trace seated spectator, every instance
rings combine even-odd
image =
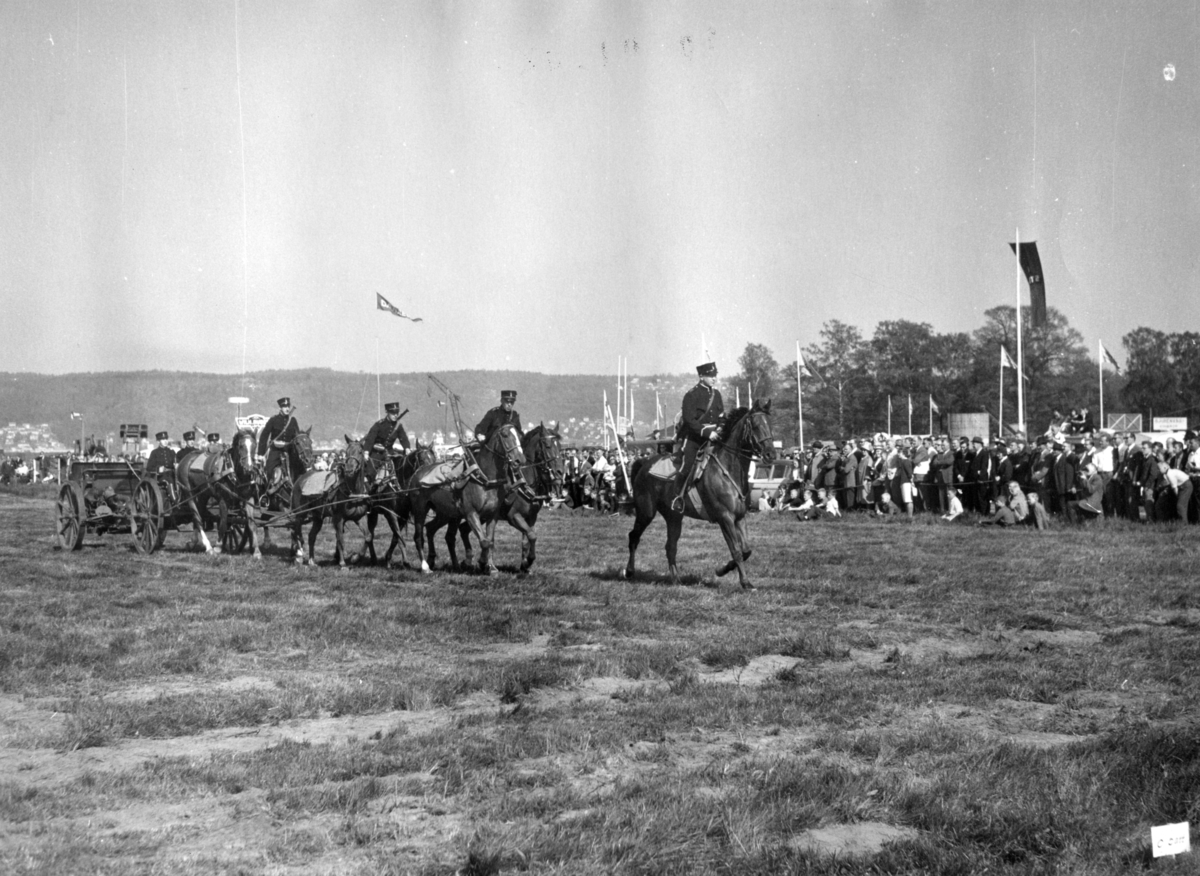
[[[954,490],[950,493],[949,500],[949,506],[948,513],[942,516],[943,520],[951,521],[963,514],[963,508],[961,498],[961,490]]]
[[[842,517],[840,507],[834,490],[818,490],[818,502],[823,516],[834,517]]]
[[[811,489],[803,489],[803,502],[793,509],[796,515],[797,519],[802,521],[814,519],[818,513],[816,504],[813,497],[813,493]]]

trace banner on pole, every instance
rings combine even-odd
[[[1019,261],[1030,287],[1031,315],[1031,322],[1034,327],[1040,327],[1045,325],[1047,321],[1047,311],[1044,279],[1036,241],[1020,242]],[[1010,242],[1010,247],[1016,254],[1018,245]]]

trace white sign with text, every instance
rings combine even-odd
[[[1158,857],[1190,852],[1190,838],[1189,823],[1184,822],[1151,827],[1152,857]]]

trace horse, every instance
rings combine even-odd
[[[436,512],[429,538],[432,543],[432,533],[443,524],[465,522],[480,545],[480,567],[493,575],[498,571],[491,559],[491,541],[484,536],[484,526],[493,519],[501,507],[501,490],[505,468],[511,458],[522,467],[526,462],[518,433],[512,426],[505,426],[497,431],[486,445],[472,451],[477,467],[460,482],[422,484],[428,472],[424,470],[418,471],[409,482],[414,491],[412,513],[414,525],[414,544],[422,562],[422,571],[429,572],[431,568],[426,553],[426,515],[431,508]],[[453,529],[446,537],[453,559],[454,553],[450,540],[454,533]]]
[[[737,568],[741,588],[748,590],[755,589],[746,576],[744,564],[750,555],[744,520],[748,507],[749,485],[747,463],[755,455],[769,461],[774,458],[769,399],[764,405],[756,401],[752,408],[737,408],[728,416],[723,431],[726,436],[713,444],[704,470],[685,495],[685,511],[673,510],[672,503],[676,495],[674,466],[668,453],[635,462],[633,474],[633,498],[636,518],[629,536],[629,555],[624,577],[633,579],[635,571],[635,556],[642,534],[657,514],[661,514],[667,523],[666,553],[672,582],[678,583],[676,552],[684,516],[716,522],[720,527],[732,559],[716,571],[718,578]]]
[[[561,456],[561,440],[557,430],[547,428],[543,423],[528,432],[522,440],[522,451],[527,461],[521,468],[525,480],[533,489],[535,498],[531,500],[517,490],[506,490],[502,495],[501,514],[512,526],[522,533],[522,555],[521,572],[527,572],[536,558],[536,521],[543,504],[561,491],[564,478]],[[487,541],[491,543],[496,519],[494,515],[487,526]]]
[[[252,510],[257,494],[253,455],[254,439],[252,433],[243,430],[235,436],[229,449],[222,449],[219,453],[193,452],[184,454],[176,463],[176,481],[181,502],[190,513],[197,544],[202,543],[205,551],[210,554],[221,553],[222,547],[209,543],[204,526],[204,516],[198,499],[207,494],[217,499],[221,508],[220,532],[227,532],[229,524],[228,515],[231,507],[240,508],[246,522],[254,559],[261,559],[261,552],[254,527],[249,521],[253,520]]]
[[[316,565],[314,553],[316,539],[326,516],[332,517],[335,533],[335,561],[343,569],[346,565],[344,546],[344,524],[347,519],[356,521],[368,512],[372,501],[363,488],[363,467],[365,456],[361,442],[346,437],[346,459],[329,471],[310,470],[304,472],[296,479],[290,500],[289,510],[292,528],[292,547],[297,565]],[[311,519],[307,555],[304,550],[302,526],[307,519]]]
[[[374,546],[374,531],[381,513],[391,528],[392,539],[383,559],[384,566],[391,566],[391,559],[396,547],[400,547],[402,565],[408,564],[401,534],[408,521],[412,506],[412,493],[399,485],[406,483],[417,470],[434,462],[436,458],[431,447],[422,445],[418,440],[415,448],[405,455],[385,482],[370,492],[371,501],[367,513],[367,523],[363,546],[351,561],[361,560],[364,549],[369,555],[371,564],[378,562]]]

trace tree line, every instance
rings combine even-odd
[[[801,355],[809,373],[801,375],[805,440],[841,438],[886,430],[890,395],[893,432],[907,432],[909,397],[913,406],[913,432],[928,432],[931,396],[935,405],[934,431],[944,431],[945,414],[987,412],[996,431],[1002,415],[1006,430],[1017,421],[1016,369],[1005,368],[1002,400],[1000,394],[1001,347],[1016,360],[1016,307],[999,305],[985,312],[983,325],[973,332],[937,333],[929,323],[900,320],[879,322],[869,338],[857,327],[834,319],[822,324],[818,342],[802,348]],[[1147,430],[1152,416],[1185,416],[1200,410],[1200,333],[1169,334],[1140,326],[1121,339],[1129,360],[1123,373],[1104,363],[1104,409],[1107,413],[1141,413]],[[1048,308],[1046,324],[1034,326],[1028,309],[1021,309],[1027,427],[1034,434],[1044,432],[1056,414],[1087,406],[1099,421],[1100,387],[1098,362],[1083,337],[1056,308]],[[732,378],[735,386],[748,387],[755,398],[771,398],[775,436],[790,444],[797,440],[797,360],[781,366],[767,346],[749,342],[738,361],[741,371]]]

